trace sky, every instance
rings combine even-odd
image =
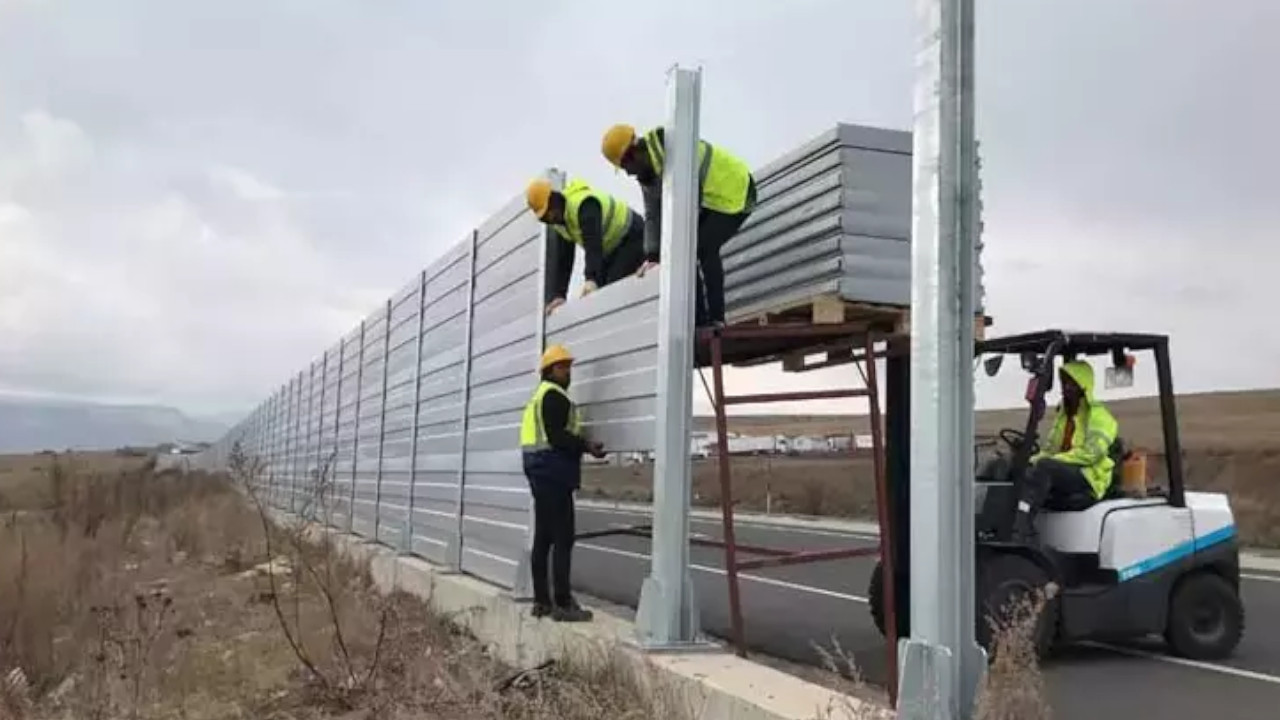
[[[674,63],[703,66],[702,135],[759,166],[841,121],[909,130],[912,117],[913,3],[902,0],[738,0],[734,3],[652,0],[642,5],[565,0],[432,3],[417,1],[245,0],[0,0],[0,391],[172,405],[197,414],[236,414],[250,409],[521,190],[543,167],[560,166],[639,205],[638,189],[599,157],[599,136],[614,121],[650,126],[665,117],[665,72]],[[1209,3],[1186,0],[981,0],[977,20],[977,127],[983,153],[985,304],[999,334],[1057,325],[1171,333],[1178,391],[1280,386],[1280,334],[1266,317],[1280,305],[1279,180],[1280,102],[1265,72],[1280,65],[1280,2],[1260,0]],[[729,388],[818,387],[847,382],[849,369],[792,376],[771,368],[733,374]],[[979,405],[1005,406],[1017,403],[1020,378],[1006,370],[998,383],[979,377]],[[782,410],[832,412],[848,405],[812,403]]]

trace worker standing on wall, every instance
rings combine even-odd
[[[578,605],[571,593],[570,582],[571,553],[576,532],[574,494],[580,486],[582,453],[587,452],[598,458],[605,456],[602,445],[582,437],[579,412],[567,392],[570,383],[572,356],[564,346],[554,345],[544,351],[540,361],[541,381],[523,411],[520,434],[524,469],[534,500],[534,533],[530,563],[534,596],[533,616],[540,617],[550,615],[555,621],[576,622],[591,620],[592,613]],[[548,558],[550,554],[553,581],[552,588],[548,588]]]
[[[575,245],[584,249],[584,282],[581,292],[583,296],[636,272],[644,260],[644,219],[625,203],[607,194],[595,190],[579,178],[570,180],[562,191],[555,191],[548,180],[539,177],[530,183],[526,191],[527,206],[539,220],[553,229],[555,237],[551,238],[548,250],[547,283],[544,300],[548,314],[564,303],[574,262]]]
[[[695,326],[703,327],[711,324],[723,326],[725,317],[724,272],[720,254],[722,245],[735,235],[754,209],[756,201],[756,183],[748,165],[724,149],[699,139],[698,147],[699,213],[696,247],[697,262]],[[607,130],[602,141],[602,153],[610,163],[636,178],[642,189],[646,219],[644,237],[645,262],[637,272],[641,275],[660,261],[661,193],[665,151],[664,128],[658,127],[638,137],[634,126],[618,123]]]

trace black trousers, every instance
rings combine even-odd
[[[698,225],[697,248],[698,271],[696,275],[696,293],[695,326],[705,326],[713,322],[724,322],[725,317],[724,282],[724,271],[720,253],[723,244],[735,235],[749,216],[750,212],[730,215],[702,208],[700,212]]]
[[[530,483],[534,502],[534,534],[531,555],[531,570],[535,603],[545,605],[569,606],[573,603],[570,587],[572,549],[575,535],[575,511],[573,491],[563,484],[543,481]],[[548,562],[549,556],[553,583],[548,587]]]
[[[603,259],[601,272],[603,281],[602,287],[613,283],[635,273],[644,262],[643,235],[643,224],[633,221],[626,234],[611,254]]]
[[[1034,512],[1046,507],[1066,509],[1082,504],[1091,504],[1093,499],[1093,491],[1080,466],[1073,465],[1047,458],[1039,461],[1029,471],[1024,484],[1024,493],[1021,499],[1029,504]]]

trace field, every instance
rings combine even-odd
[[[1186,395],[1179,398],[1178,405],[1186,478],[1191,489],[1229,492],[1244,542],[1261,547],[1280,547],[1280,390]],[[876,515],[871,457],[865,450],[853,455],[735,457],[732,462],[733,493],[736,507],[747,510],[871,519]],[[1109,402],[1128,444],[1147,450],[1153,484],[1165,481],[1158,402],[1152,397]],[[730,431],[751,435],[865,433],[870,431],[865,416],[730,416]],[[583,497],[646,502],[651,500],[652,464],[613,466],[589,466],[584,469]],[[713,460],[694,461],[694,504],[718,505],[720,498],[717,463]],[[980,438],[993,436],[1000,427],[1018,427],[1025,422],[1025,410],[999,410],[979,412],[975,429]],[[714,430],[714,418],[695,418],[695,429]]]
[[[411,596],[378,594],[367,574],[302,526],[268,524],[250,501],[223,479],[152,472],[150,459],[100,453],[0,457],[0,703],[0,720],[218,718],[361,720],[365,718],[580,720],[610,716],[619,720],[676,716],[610,663],[586,665],[568,659],[543,669],[510,668],[489,655],[485,646]]]

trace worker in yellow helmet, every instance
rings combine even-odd
[[[756,183],[748,165],[721,147],[699,140],[698,147],[699,212],[696,249],[699,272],[696,276],[696,326],[723,325],[725,316],[724,297],[724,272],[720,254],[722,245],[735,235],[754,209],[756,201]],[[658,126],[639,137],[633,125],[617,124],[607,130],[602,141],[602,153],[611,164],[633,176],[642,188],[646,219],[644,237],[645,262],[637,272],[641,275],[659,262],[661,215],[661,191],[665,152],[664,128]]]
[[[590,620],[593,614],[576,603],[570,589],[570,563],[575,534],[574,492],[580,487],[582,454],[586,452],[597,458],[605,457],[602,445],[584,438],[578,410],[568,394],[573,357],[565,347],[552,344],[543,354],[540,361],[541,380],[523,411],[520,434],[524,470],[534,501],[534,532],[530,564],[534,594],[533,616],[540,617],[549,615],[556,621],[576,622]],[[553,581],[548,587],[548,558],[550,554]]]
[[[622,201],[592,188],[585,182],[576,178],[569,180],[562,191],[555,191],[548,180],[539,177],[530,183],[526,191],[527,204],[532,213],[555,232],[549,247],[545,301],[548,315],[564,302],[575,258],[574,246],[581,246],[584,251],[584,282],[580,294],[585,295],[636,272],[643,261],[643,217]]]

